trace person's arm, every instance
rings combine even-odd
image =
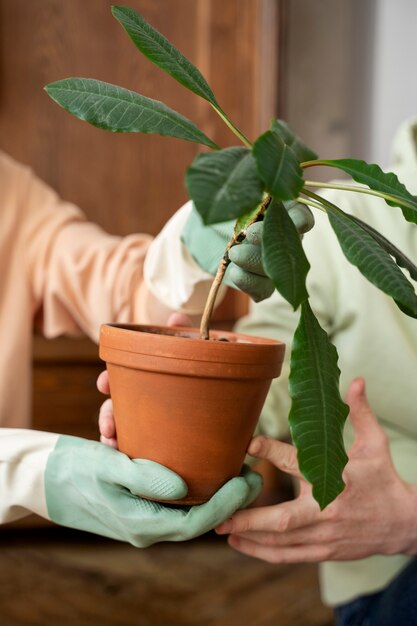
[[[394,467],[390,453],[387,438],[366,400],[364,380],[358,377],[350,386],[347,400],[350,407],[350,418],[355,434],[354,444],[349,452],[349,460],[343,475],[346,487],[336,500],[322,511],[312,496],[311,486],[300,476],[294,446],[263,437],[255,438],[249,448],[249,453],[259,458],[268,459],[283,471],[297,478],[300,483],[300,493],[295,500],[281,504],[237,513],[229,520],[217,528],[218,534],[229,534],[229,544],[240,552],[271,562],[291,563],[313,561],[361,559],[376,554],[417,554],[417,487],[402,480]]]
[[[175,213],[152,243],[147,254],[144,270],[146,287],[157,301],[165,303],[170,309],[192,316],[202,313],[215,273],[233,233],[235,221],[229,221],[217,224],[206,226],[190,201]],[[262,264],[261,251],[262,224],[259,222],[247,228],[245,244],[233,247],[229,252],[230,263],[217,297],[217,304],[221,301],[228,286],[241,290],[258,302],[270,296],[274,288],[270,279],[266,277]],[[308,207],[292,203],[288,208],[288,212],[300,235],[313,227],[314,220]]]
[[[121,237],[109,235],[97,225],[87,221],[82,212],[72,204],[62,201],[54,191],[34,175],[30,170],[15,165],[8,168],[8,188],[15,189],[18,196],[22,224],[16,245],[21,246],[21,256],[24,262],[22,269],[22,279],[26,279],[31,293],[32,311],[46,336],[53,337],[63,334],[77,335],[83,333],[97,340],[100,323],[106,322],[131,322],[138,318],[139,292],[143,279],[143,263],[152,238],[144,233]]]
[[[172,501],[186,496],[187,488],[183,480],[171,470],[151,461],[138,459],[132,460],[125,455],[103,444],[74,437],[21,429],[0,429],[0,523],[10,522],[33,512],[59,524],[128,542],[138,547],[145,547],[159,541],[182,541],[203,534],[254,499],[260,488],[260,477],[252,472],[229,481],[206,504],[185,509],[173,508],[144,498]]]

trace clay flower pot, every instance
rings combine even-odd
[[[187,497],[177,503],[190,505],[205,502],[229,479],[239,474],[251,438],[272,380],[280,374],[285,347],[281,342],[222,331],[211,331],[211,341],[200,340],[198,329],[148,326],[107,324],[101,327],[100,356],[107,364],[116,425],[119,449],[130,457],[151,459],[169,467],[183,477],[189,488]]]

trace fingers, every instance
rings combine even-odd
[[[302,480],[302,476],[299,470],[296,449],[292,445],[281,442],[265,436],[259,436],[252,439],[248,449],[248,454],[255,457],[268,460],[278,468],[286,473],[298,478]]]
[[[356,377],[351,383],[348,389],[347,396],[347,401],[354,419],[361,421],[362,417],[371,410],[367,401],[365,390],[365,380],[361,377]]]
[[[233,246],[228,252],[230,260],[242,269],[261,276],[265,276],[265,272],[262,261],[262,253],[261,246],[248,243],[245,243]]]
[[[116,437],[116,430],[113,411],[113,406],[112,401],[109,397],[101,406],[100,409],[98,421],[100,435],[106,439],[112,439]],[[106,443],[103,440],[102,443]]]
[[[276,546],[287,547],[301,545],[334,544],[341,539],[343,540],[345,531],[331,521],[324,521],[313,522],[312,524],[284,532],[247,531],[249,532],[234,535],[265,546]]]
[[[117,438],[108,438],[102,435],[100,437],[100,442],[105,445],[112,448],[117,450],[118,449],[118,445]]]
[[[263,479],[261,475],[257,472],[252,471],[249,467],[245,465],[242,469],[241,475],[245,478],[249,486],[249,491],[248,495],[246,499],[243,503],[241,508],[243,509],[249,506],[258,496],[261,491],[263,484]]]
[[[112,458],[112,462],[107,464],[102,469],[102,474],[105,480],[110,483],[117,484],[130,490],[132,494],[151,499],[160,499],[167,500],[183,498],[187,494],[188,488],[184,480],[174,472],[168,468],[156,462],[145,459],[131,459],[124,454],[116,452]]]
[[[228,255],[231,262],[226,275],[228,280],[232,282],[232,286],[235,286],[242,291],[248,294],[255,302],[259,302],[271,296],[274,291],[274,286],[270,278],[266,276],[262,260],[262,248],[261,244],[262,238],[263,226],[262,222],[258,222],[249,226],[246,232],[246,241],[242,244],[233,246],[229,251]]]
[[[234,535],[228,538],[229,545],[243,554],[272,563],[322,562],[331,558],[331,553],[329,547],[325,545],[305,545],[286,547],[271,547],[262,545]]]
[[[192,321],[187,315],[179,313],[172,313],[169,317],[167,323],[168,326],[178,326],[191,327],[192,325]]]
[[[187,528],[185,532],[187,533],[187,538],[192,538],[200,535],[214,528],[244,505],[248,498],[251,490],[249,485],[244,477],[237,477],[230,480],[218,491],[212,497],[209,501],[199,506],[192,507],[187,516],[186,522]]]
[[[103,370],[105,371],[101,372],[97,379],[96,384],[99,391],[104,394],[108,395],[110,394],[110,390],[108,374],[107,370]]]
[[[257,246],[261,246],[263,234],[263,221],[259,221],[252,224],[247,228],[246,233],[246,241],[251,244],[253,244]]]
[[[315,522],[319,519],[320,513],[319,506],[311,496],[304,498],[298,498],[295,500],[281,504],[265,507],[255,508],[238,512],[215,529],[218,534],[241,534],[249,531],[262,532],[277,532],[281,533],[306,526]]]
[[[177,474],[168,468],[158,463],[149,460],[141,459],[133,459],[133,463],[141,470],[141,484],[136,487],[140,490],[136,492],[145,497],[161,499],[173,500],[182,498],[186,496],[188,491],[187,483]]]
[[[244,477],[236,477],[227,482],[209,501],[203,504],[187,508],[170,508],[161,506],[159,513],[158,530],[161,535],[158,540],[183,541],[202,535],[210,530],[241,507],[247,498],[250,491],[249,485]]]
[[[248,294],[255,302],[259,302],[271,296],[275,289],[273,283],[268,277],[255,274],[242,269],[236,264],[232,263],[228,269],[228,273],[229,279],[235,287]]]
[[[284,202],[288,213],[298,232],[301,235],[307,232],[313,228],[315,222],[314,217],[310,209],[305,205],[301,203],[292,201],[290,202]]]
[[[355,378],[349,387],[347,394],[347,399],[350,409],[349,417],[354,429],[356,446],[363,444],[371,448],[386,443],[386,436],[370,406],[367,399],[365,389],[365,382],[363,378]]]

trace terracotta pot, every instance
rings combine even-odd
[[[189,488],[188,497],[176,503],[189,505],[205,502],[230,478],[239,475],[248,445],[253,433],[272,379],[280,374],[285,347],[281,342],[222,331],[211,331],[211,341],[200,340],[198,329],[183,328],[108,324],[101,327],[100,356],[107,363],[116,424],[119,449],[130,457],[151,459],[169,467],[183,477]]]

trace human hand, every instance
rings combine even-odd
[[[187,492],[187,485],[177,474],[157,463],[140,459],[131,460],[126,455],[100,443],[69,436],[61,436],[49,455],[44,476],[45,492],[48,514],[51,520],[59,524],[128,542],[137,547],[146,547],[159,541],[184,541],[203,534],[234,513],[238,508],[246,506],[257,496],[261,487],[261,478],[253,472],[247,471],[241,476],[228,481],[206,504],[192,507],[175,508],[140,497],[174,500],[184,497]]]
[[[262,262],[262,243],[263,221],[255,223],[248,227],[244,243],[232,247],[229,251],[230,264],[225,275],[224,282],[231,287],[237,288],[246,293],[256,302],[266,299],[274,292],[274,286],[271,280],[266,276]],[[192,256],[201,268],[214,276],[228,243],[233,235],[234,221],[230,221],[207,226],[203,224],[201,217],[193,207],[185,225],[182,235],[182,240]],[[300,235],[311,229],[314,224],[314,219],[309,207],[296,202],[284,203],[290,216]]]
[[[283,471],[299,479],[300,483],[300,494],[295,500],[272,506],[239,512],[216,529],[219,534],[229,534],[229,544],[238,551],[270,562],[288,563],[333,560],[349,560],[360,559],[376,554],[417,554],[417,487],[403,481],[394,468],[389,449],[387,437],[370,408],[366,398],[364,379],[358,378],[353,381],[349,389],[347,398],[350,408],[350,417],[355,433],[355,438],[343,476],[346,486],[338,498],[321,512],[312,495],[310,485],[300,476],[294,447],[265,437],[258,437],[252,440],[248,451],[252,455],[270,461]]]
[[[200,535],[215,527],[219,522],[225,519],[239,508],[248,506],[258,495],[262,486],[262,479],[259,475],[245,467],[240,477],[233,479],[227,483],[205,504],[198,506],[176,509],[155,502],[135,500],[138,513],[143,509],[144,516],[140,520],[136,520],[137,524],[141,523],[137,535],[132,536],[129,528],[124,530],[123,539],[138,546],[143,547],[155,542],[168,540],[175,541],[187,540]],[[117,441],[116,430],[111,399],[109,398],[103,404],[100,410],[99,419],[100,438],[102,443],[106,444],[109,448],[117,448]],[[152,486],[149,472],[161,469],[169,471],[164,467],[150,461],[140,460],[134,460],[133,463],[139,463],[148,470],[148,474],[143,476],[143,485],[149,498],[156,497],[165,499],[166,496],[149,494],[149,490]],[[183,314],[174,313],[169,318],[167,324],[171,326],[191,326],[191,320]],[[106,370],[98,376],[97,387],[104,394],[110,394],[108,374]],[[94,518],[91,522],[93,526],[92,532],[106,534]],[[171,495],[172,499],[183,497],[186,493],[186,485],[184,495]],[[176,474],[170,471],[170,476],[180,480]],[[69,526],[68,521],[64,520],[59,522]],[[117,520],[122,524],[123,520]],[[181,485],[185,485],[182,480]]]
[[[113,406],[111,398],[107,398],[102,404],[99,412],[98,423],[100,435],[100,442],[115,449],[118,449],[116,429],[113,410]],[[99,375],[96,382],[97,387],[100,392],[106,395],[110,394],[109,378],[107,370],[103,370]]]

